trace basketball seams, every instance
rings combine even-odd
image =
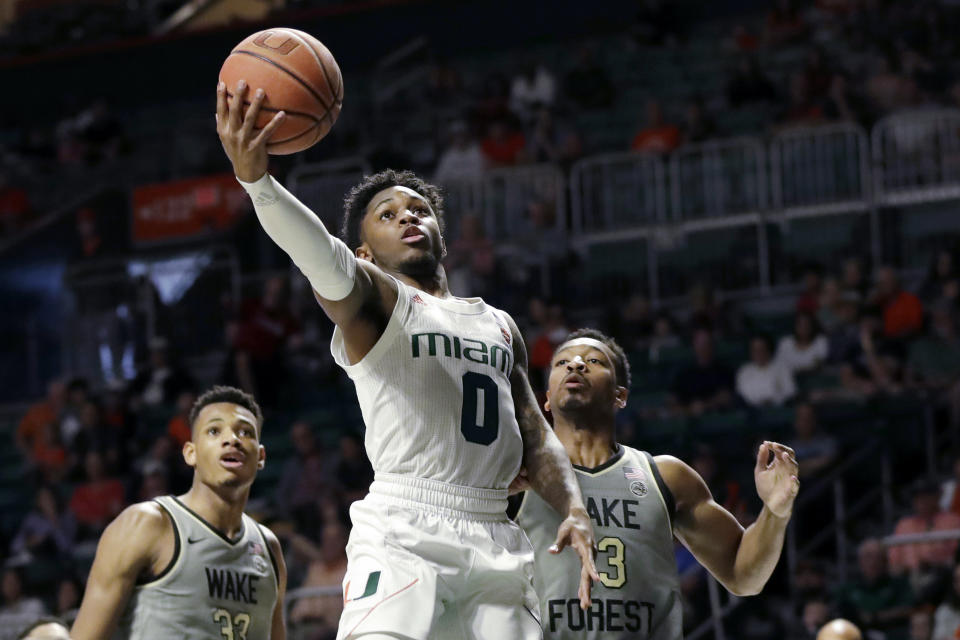
[[[260,110],[273,113],[276,113],[282,110],[285,114],[295,116],[306,118],[314,122],[313,126],[319,126],[324,118],[317,118],[314,114],[284,108],[282,109],[261,105]],[[251,104],[249,101],[244,101],[243,105],[245,110]],[[233,99],[233,94],[228,91],[227,96],[228,99]]]
[[[297,30],[287,29],[283,31],[289,34],[300,42],[310,52],[323,74],[328,89],[330,90],[333,103],[329,108],[330,110],[337,103],[339,94],[339,86],[334,88],[323,60],[319,52],[313,46],[308,39]]]
[[[282,71],[295,80],[315,98],[324,109],[330,109],[326,102],[312,86],[298,75],[270,58],[257,53],[245,50],[231,52],[231,55],[246,55],[262,61]]]

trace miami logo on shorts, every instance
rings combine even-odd
[[[350,581],[347,581],[344,587],[344,604],[371,596],[375,594],[378,588],[381,575],[381,571],[377,570],[368,574],[365,587],[362,594],[354,598],[350,598],[349,595]]]

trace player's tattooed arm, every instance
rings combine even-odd
[[[732,593],[739,596],[755,595],[761,591],[775,569],[781,553],[793,503],[799,489],[798,469],[792,448],[772,442],[764,442],[759,449],[755,469],[757,491],[764,504],[759,517],[745,530],[731,513],[715,502],[707,485],[697,472],[681,461],[671,456],[657,456],[656,461],[664,479],[674,496],[677,509],[674,525],[675,534],[705,568]]]
[[[513,319],[507,316],[512,335],[514,363],[510,379],[515,411],[523,442],[523,465],[526,483],[565,518],[559,527],[556,540],[549,550],[557,554],[569,545],[580,555],[582,566],[579,594],[582,609],[589,608],[592,580],[600,580],[594,564],[595,544],[593,529],[573,470],[565,450],[541,412],[529,382],[527,352],[523,338]]]
[[[282,548],[278,539],[274,533],[265,527],[261,527],[274,560],[277,564],[278,582],[278,595],[272,619],[270,640],[286,640],[286,630],[284,618],[284,605],[287,580],[287,572]]]
[[[100,640],[111,637],[139,576],[171,561],[175,544],[173,527],[161,507],[153,503],[140,503],[128,507],[106,528],[100,539],[79,612],[71,631],[71,638],[75,640]]]

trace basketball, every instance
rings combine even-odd
[[[239,80],[245,80],[248,86],[247,104],[257,89],[263,89],[266,96],[255,128],[263,128],[278,111],[285,111],[286,119],[272,135],[267,145],[268,152],[277,155],[291,154],[309,148],[325,136],[335,123],[340,111],[344,94],[342,77],[338,64],[329,50],[319,41],[305,32],[288,28],[275,28],[254,33],[239,43],[231,52],[221,67],[219,78],[225,84],[229,97],[235,91]]]

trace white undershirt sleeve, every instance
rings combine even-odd
[[[260,224],[273,241],[285,251],[321,297],[334,301],[344,299],[353,290],[356,267],[355,255],[342,240],[331,235],[316,215],[267,173],[253,183],[238,180],[251,197]]]

